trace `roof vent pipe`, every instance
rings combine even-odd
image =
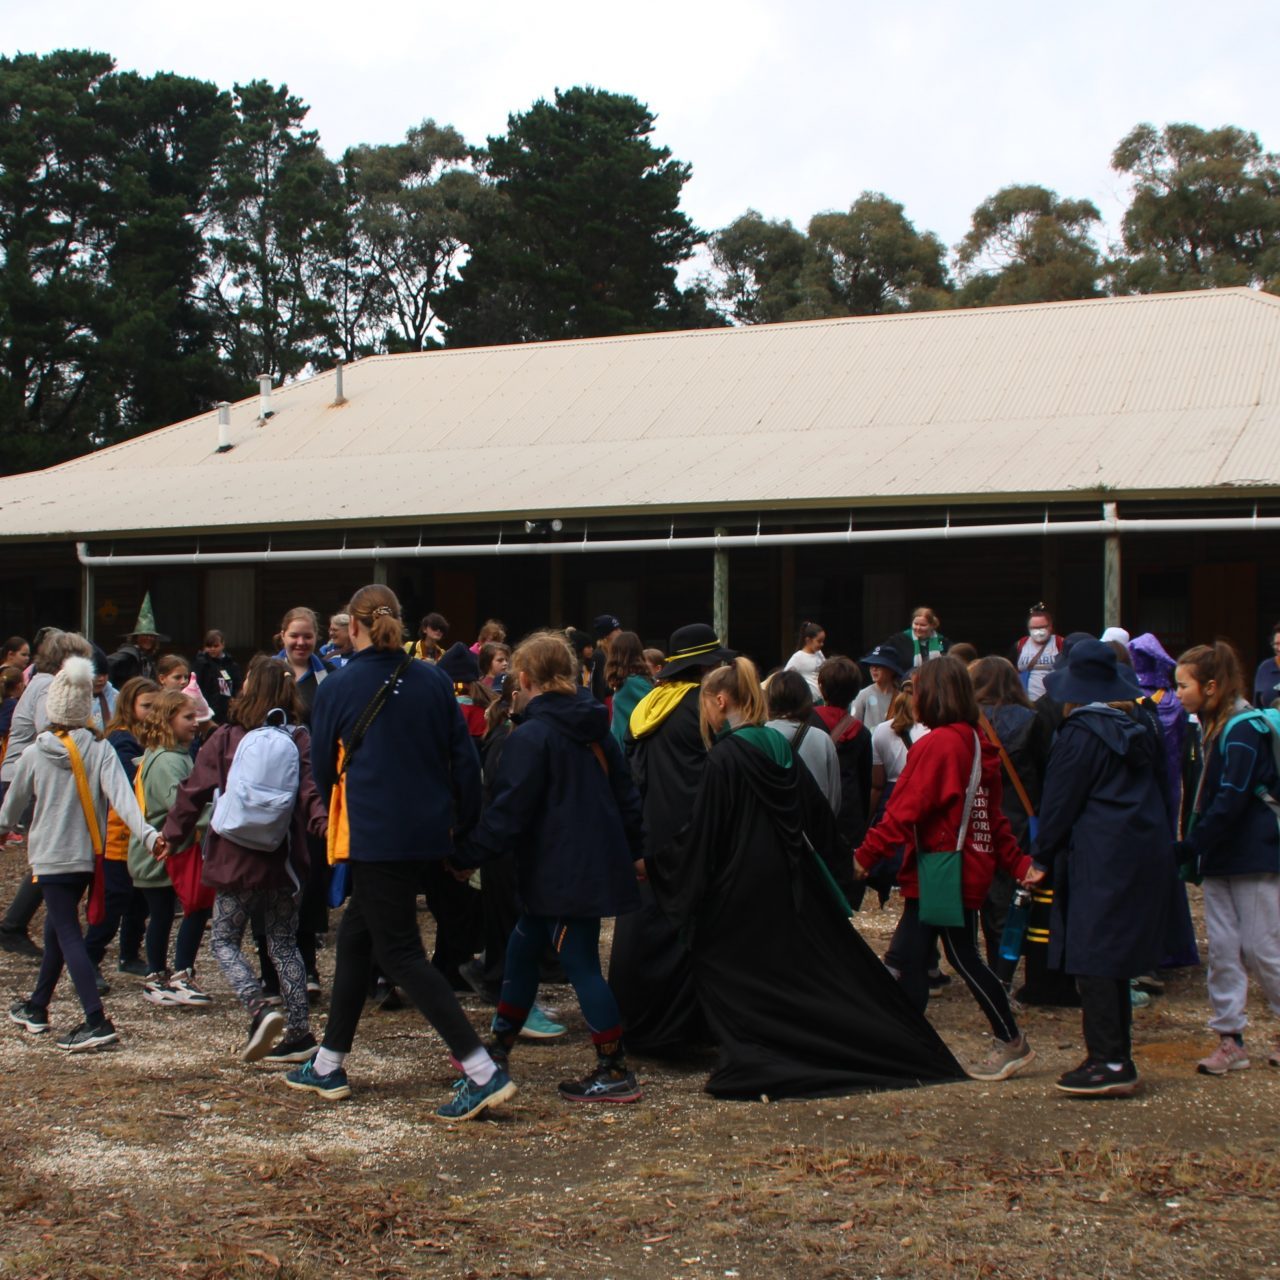
[[[344,360],[337,360],[335,367],[335,397],[332,403],[332,407],[339,407],[348,402],[344,394]]]
[[[217,404],[218,438],[217,453],[225,453],[233,447],[230,436],[230,402],[222,401]]]
[[[269,373],[259,374],[259,421],[265,421],[274,415],[271,405],[272,377]]]

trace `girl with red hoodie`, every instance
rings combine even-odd
[[[960,660],[943,655],[916,671],[914,693],[916,718],[932,730],[914,745],[884,813],[855,853],[855,874],[862,878],[904,842],[908,849],[898,881],[906,904],[892,946],[906,961],[899,980],[908,996],[921,1012],[928,1003],[927,969],[934,942],[940,939],[952,968],[961,976],[990,1022],[997,1043],[988,1058],[968,1072],[975,1080],[1004,1080],[1027,1067],[1036,1055],[1018,1028],[1002,983],[981,960],[977,948],[977,917],[998,865],[1021,881],[1031,867],[1030,858],[1022,852],[1001,809],[1001,763],[996,749],[977,733],[978,708],[968,672]],[[980,773],[963,846],[961,881],[964,924],[937,927],[920,921],[917,852],[957,849],[976,751],[980,753]]]

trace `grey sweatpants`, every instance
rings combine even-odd
[[[1246,1007],[1248,986],[1247,969],[1252,969],[1274,1014],[1280,1017],[1280,874],[1251,874],[1247,875],[1206,877],[1202,886],[1209,949],[1207,982],[1212,1011],[1209,1028],[1222,1035],[1241,1034],[1247,1025]]]

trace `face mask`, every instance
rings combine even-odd
[[[1046,628],[1032,628],[1029,633],[1031,639],[1038,644],[1044,643],[1049,637],[1049,630]]]

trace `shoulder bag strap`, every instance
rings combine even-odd
[[[799,726],[791,741],[791,746],[794,753],[798,754],[802,743],[812,727],[813,726],[807,721]]]
[[[975,754],[965,798],[961,825],[959,831],[957,849],[963,851],[973,807],[981,776],[981,746],[978,732],[973,732]]]
[[[350,744],[344,744],[339,772],[339,778],[346,772],[354,755],[361,744],[369,728],[384,706],[393,690],[415,659],[411,654],[405,656],[390,678],[381,684],[358,718],[353,730]]]
[[[59,731],[55,734],[67,749],[84,817],[88,827],[95,857],[100,859],[104,854],[104,845],[103,838],[82,758],[76,745],[68,732]]]
[[[837,744],[845,731],[854,723],[855,717],[847,713],[829,730],[829,736],[833,744]]]
[[[1017,793],[1026,813],[1029,818],[1035,817],[1035,812],[1028,795],[1008,753],[994,727],[984,713],[980,711],[979,722],[985,734],[997,749],[1004,767]]]

